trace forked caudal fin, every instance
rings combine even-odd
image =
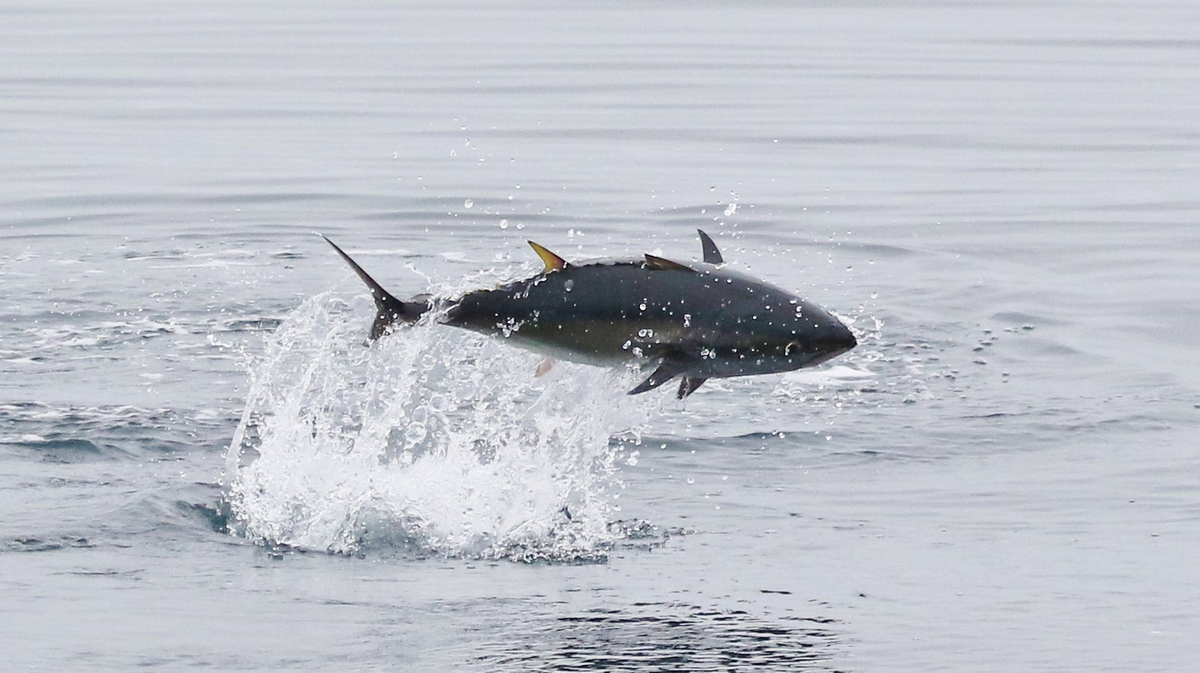
[[[392,325],[399,321],[406,322],[416,322],[429,308],[429,303],[417,301],[404,302],[391,295],[342,249],[325,236],[321,235],[348,264],[370,289],[376,307],[377,313],[369,334],[369,340],[375,340],[384,335]]]

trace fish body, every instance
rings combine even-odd
[[[442,324],[502,337],[513,344],[554,358],[600,366],[617,366],[631,361],[658,366],[631,394],[642,393],[680,376],[679,398],[687,396],[708,379],[782,372],[817,365],[853,348],[857,343],[851,331],[836,317],[819,306],[778,287],[727,268],[713,240],[700,231],[706,261],[685,264],[649,255],[639,259],[594,261],[574,265],[531,242],[547,267],[535,276],[488,289],[477,290],[435,306],[427,300],[402,302],[389,295],[335,244],[335,248],[372,289],[379,312],[371,332],[373,339],[383,335],[397,322],[412,322],[432,308]]]

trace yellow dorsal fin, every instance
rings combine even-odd
[[[529,244],[545,264],[545,272],[547,272],[564,269],[568,266],[567,262],[562,258],[544,247],[532,241],[528,241]]]

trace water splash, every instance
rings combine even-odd
[[[380,548],[397,548],[423,554],[528,560],[599,560],[622,534],[615,521],[621,484],[616,472],[625,445],[613,435],[645,426],[651,410],[645,401],[623,395],[629,384],[627,374],[560,363],[546,378],[533,378],[538,357],[492,339],[424,322],[366,346],[362,337],[372,309],[365,300],[350,305],[327,293],[306,301],[268,338],[264,353],[253,365],[246,409],[227,456],[226,494],[234,531],[262,543],[353,555]]]

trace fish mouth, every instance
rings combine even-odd
[[[858,343],[856,338],[849,328],[839,321],[835,321],[825,329],[823,334],[809,342],[807,350],[816,354],[803,366],[813,366],[821,364],[849,351],[856,347]],[[788,345],[789,352],[793,346],[803,347],[805,345],[798,342],[793,342]]]
[[[851,330],[842,323],[838,322],[839,333],[835,340],[836,346],[836,351],[834,356],[848,352],[858,345],[857,339]]]

